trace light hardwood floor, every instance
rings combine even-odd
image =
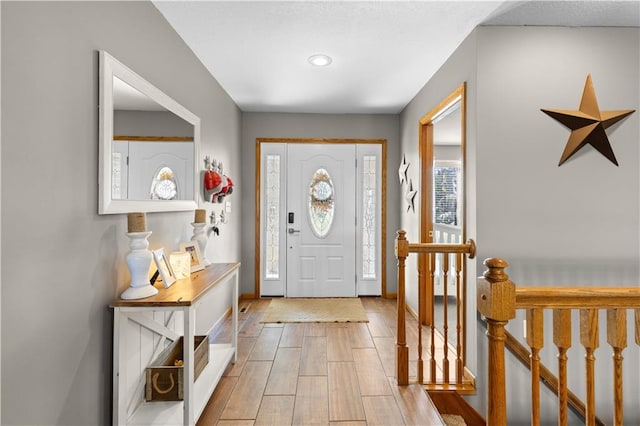
[[[261,324],[260,320],[269,302],[268,299],[240,301],[238,361],[228,368],[200,418],[197,425],[386,425],[443,425],[442,420],[426,393],[418,384],[399,388],[395,383],[395,336],[396,312],[395,301],[377,298],[362,298],[370,323],[284,324]],[[226,324],[212,338],[219,341],[229,341],[229,326]]]

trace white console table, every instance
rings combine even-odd
[[[228,364],[236,361],[237,354],[238,314],[238,279],[239,263],[217,263],[192,274],[190,278],[178,280],[168,289],[157,283],[158,294],[144,299],[114,301],[111,306],[114,310],[113,375],[113,425],[194,425],[204,408]],[[166,402],[144,402],[145,369],[168,344],[184,335],[184,401]],[[212,330],[226,319],[230,312],[232,319],[231,342],[210,344],[209,362],[196,381],[194,381],[194,335],[209,335]]]

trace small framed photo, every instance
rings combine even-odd
[[[175,275],[172,269],[168,258],[165,253],[163,248],[161,248],[153,251],[153,256],[158,270],[163,282],[164,287],[167,288],[171,286],[176,280]]]
[[[190,257],[191,273],[201,270],[205,268],[204,261],[202,256],[198,245],[196,241],[188,241],[190,242],[181,243],[180,246],[181,251],[185,251],[189,253]]]

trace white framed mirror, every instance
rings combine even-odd
[[[197,206],[198,194],[198,160],[200,131],[200,119],[177,102],[106,52],[99,51],[100,66],[99,115],[99,214],[116,214],[134,211],[157,212],[194,210]]]

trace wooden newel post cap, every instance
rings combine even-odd
[[[484,265],[488,268],[483,274],[484,278],[478,279],[477,298],[477,307],[481,314],[490,319],[501,321],[506,321],[515,318],[515,300],[516,296],[514,283],[510,281],[508,276],[504,270],[509,264],[501,259],[491,258],[484,261]]]
[[[406,231],[402,230],[397,230],[397,236],[395,242],[395,254],[397,258],[404,258],[408,257],[409,251],[409,244],[406,238]]]
[[[504,270],[509,264],[504,260],[499,258],[489,258],[484,260],[483,264],[488,269],[482,274],[486,279],[492,282],[508,281],[509,277]]]

